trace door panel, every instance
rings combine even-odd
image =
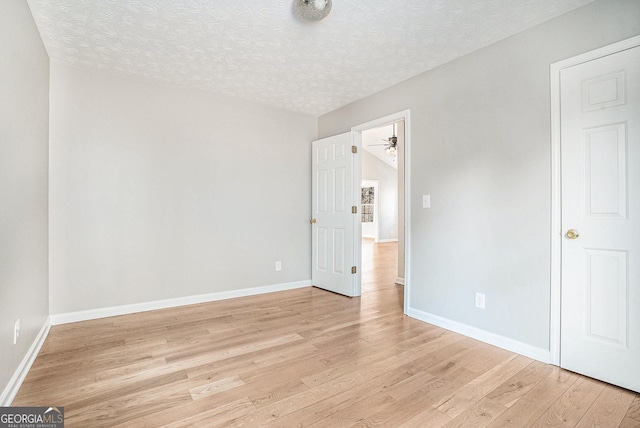
[[[316,220],[312,225],[312,282],[314,286],[349,296],[356,296],[356,278],[351,272],[351,267],[356,266],[354,254],[355,236],[355,220],[359,218],[350,210],[354,203],[354,156],[351,151],[352,139],[351,132],[312,142],[312,217]]]
[[[624,251],[596,250],[585,250],[587,256],[585,278],[587,278],[585,295],[586,299],[585,305],[586,311],[586,334],[589,339],[596,341],[604,342],[603,345],[620,345],[626,348],[628,344],[627,336],[628,328],[627,308],[628,304],[627,290],[628,286],[627,275],[628,275],[627,262],[628,253]]]
[[[561,343],[561,366],[574,371],[640,392],[640,46],[561,70],[561,111],[562,229],[564,234],[562,245]],[[578,236],[566,233],[575,228]]]
[[[586,176],[584,192],[586,204],[585,215],[589,217],[603,217],[626,218],[626,197],[628,190],[626,184],[626,123],[612,125],[600,126],[584,131],[583,140],[585,144],[586,162],[585,166]]]

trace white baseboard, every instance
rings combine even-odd
[[[397,237],[396,239],[380,239],[376,242],[381,243],[398,242],[398,241]]]
[[[6,407],[11,405],[29,371],[39,352],[47,336],[51,326],[50,318],[47,318],[31,346],[0,396],[0,406]]]
[[[395,282],[395,283],[400,285],[404,285],[405,281],[404,283],[404,278],[396,277]]]
[[[550,351],[546,349],[535,347],[510,338],[493,333],[465,324],[419,310],[410,307],[407,311],[407,315],[430,324],[438,326],[475,339],[545,363],[551,363],[551,358]]]
[[[311,280],[302,281],[236,290],[227,291],[162,300],[95,309],[75,312],[51,315],[51,325],[57,325],[102,318],[148,311],[202,303],[256,295],[307,287],[311,286]]]

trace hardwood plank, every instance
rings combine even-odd
[[[637,395],[630,407],[629,408],[625,418],[627,418],[640,422],[640,394],[637,394]]]
[[[601,393],[576,426],[576,428],[600,426],[598,427],[614,426],[618,426],[623,420],[634,400],[639,395],[630,391],[610,385],[606,385]]]
[[[168,363],[174,364],[184,367],[200,362],[207,362],[225,360],[283,344],[297,341],[303,338],[297,334],[294,333],[283,336],[265,340],[248,343],[238,347],[226,348],[218,350],[216,345],[200,347],[196,349],[190,349],[171,354],[165,357]]]
[[[522,396],[504,412],[493,422],[486,426],[495,427],[503,427],[507,426],[516,427],[530,426],[567,390],[575,383],[579,376],[571,372],[554,367],[548,375]]]
[[[128,420],[129,425],[124,426],[159,427],[163,427],[169,424],[175,424],[179,426],[187,421],[192,419],[197,420],[197,415],[209,415],[212,410],[223,408],[227,406],[235,407],[234,403],[240,402],[247,403],[246,407],[247,411],[253,411],[253,405],[248,398],[248,390],[242,387],[238,387],[224,392],[226,393],[207,396],[199,400],[188,400],[176,403],[170,403],[163,408],[157,410],[146,414],[138,415]],[[244,413],[234,414],[233,418],[237,417]]]
[[[524,356],[516,355],[511,355],[507,360],[500,363],[480,376],[465,385],[458,390],[435,405],[436,408],[454,419],[472,405],[488,395],[489,392],[493,390],[534,361]],[[495,396],[501,395],[497,392]]]
[[[560,426],[573,427],[577,424],[604,389],[605,383],[586,377],[581,377],[544,413],[532,427]]]
[[[373,352],[361,359],[343,359],[341,364],[327,367],[324,371],[316,372],[302,378],[302,382],[311,387],[315,387],[334,380],[353,372],[364,365],[373,363],[395,356],[397,351],[392,348],[388,348],[374,353]],[[326,364],[326,359],[321,360]]]
[[[431,374],[424,371],[421,371],[414,374],[408,378],[390,387],[385,393],[398,401],[411,395],[423,389],[428,382],[432,381],[436,377]]]
[[[383,394],[374,394],[345,407],[327,416],[324,416],[316,422],[309,425],[309,427],[317,428],[326,427],[342,427],[351,426],[355,424],[359,421],[369,416],[374,412],[389,410],[397,406],[397,401],[391,397]],[[282,421],[276,420],[273,424],[278,425]]]
[[[319,352],[318,348],[312,344],[304,343],[296,343],[296,344],[267,353],[261,356],[257,356],[251,359],[255,365],[261,368],[265,368],[299,358],[302,358],[310,354],[314,354]]]
[[[381,425],[390,426],[398,426],[403,424],[423,413],[425,408],[425,403],[437,401],[454,390],[457,386],[454,382],[434,378],[425,383],[421,389],[399,400],[393,410],[384,409],[364,419],[353,425],[355,427],[365,427]],[[436,413],[438,410],[433,409]]]
[[[288,378],[277,383],[272,383],[259,388],[254,389],[254,391],[249,397],[255,408],[260,408],[282,400],[308,390],[308,386],[298,379],[290,380]]]
[[[65,423],[70,426],[97,427],[110,427],[137,417],[147,415],[169,407],[179,406],[192,401],[191,396],[181,387],[170,384],[165,384],[151,388],[147,387],[142,393],[130,393],[122,395],[111,395],[107,392],[98,400],[89,400],[81,403],[77,401],[65,406]]]
[[[328,382],[323,383],[300,393],[259,409],[255,413],[233,421],[233,423],[239,426],[246,425],[250,426],[258,424],[263,424],[286,416],[299,410],[325,400],[336,395],[339,395],[345,391],[361,390],[364,387],[369,387],[369,383],[373,380],[383,375],[388,371],[387,367],[381,364],[377,364],[369,367],[362,368],[343,375]]]
[[[636,420],[629,418],[625,418],[620,423],[618,428],[640,428],[640,422]]]
[[[326,425],[331,418],[341,419],[352,417],[345,414],[345,409],[354,406],[358,406],[362,400],[376,400],[380,399],[386,403],[387,391],[392,390],[396,385],[400,385],[414,375],[403,366],[373,375],[371,381],[363,383],[351,389],[345,389],[293,412],[274,420],[273,425],[280,426],[311,425]],[[381,408],[371,408],[375,413]]]
[[[439,428],[449,423],[452,419],[438,410],[432,407],[425,406],[426,408],[403,423],[397,426],[403,428],[427,427],[432,428]]]
[[[515,403],[537,385],[541,381],[553,371],[553,367],[537,361],[533,361],[532,363],[514,375],[488,394],[487,397],[507,407],[509,407]]]
[[[244,381],[238,376],[232,376],[227,378],[219,379],[208,384],[192,388],[189,391],[191,395],[192,399],[196,400],[210,395],[217,394],[242,385],[245,385]]]
[[[484,397],[468,408],[449,423],[443,426],[449,428],[475,427],[479,428],[487,426],[497,419],[497,417],[507,410],[506,407],[486,397]]]
[[[225,422],[230,421],[252,410],[253,408],[251,401],[245,398],[241,399],[219,407],[203,412],[197,414],[185,419],[174,422],[168,425],[162,425],[166,428],[199,428],[211,426],[219,426],[225,424]]]

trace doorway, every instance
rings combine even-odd
[[[352,297],[361,296],[362,250],[362,225],[358,207],[361,203],[362,163],[359,158],[363,152],[362,135],[365,131],[400,122],[405,126],[398,127],[397,132],[403,135],[403,144],[397,146],[398,178],[397,190],[398,198],[398,208],[397,253],[398,266],[395,283],[404,285],[402,296],[402,306],[405,314],[410,300],[410,205],[410,160],[410,111],[406,110],[353,127],[350,132],[320,139],[312,142],[312,217],[310,221],[312,225],[312,285]]]
[[[368,284],[383,284],[393,289],[400,285],[405,285],[403,305],[406,309],[409,293],[406,277],[408,269],[405,260],[405,249],[407,244],[408,206],[406,179],[409,170],[405,166],[408,153],[408,134],[409,112],[405,111],[363,124],[353,128],[355,142],[361,154],[361,160],[356,177],[361,177],[361,197],[360,258],[362,270],[362,291],[366,293]],[[373,202],[373,217],[369,213],[368,202]],[[376,183],[377,187],[371,196],[371,183]],[[370,223],[375,223],[376,230],[372,232]]]

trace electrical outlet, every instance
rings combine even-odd
[[[281,261],[276,261],[275,264],[275,270],[277,271],[281,271],[282,269],[282,265]]]
[[[19,319],[15,322],[14,327],[14,337],[13,342],[14,346],[16,344],[20,334],[20,319]]]
[[[476,292],[475,295],[475,307],[482,309],[485,309],[485,294]]]

